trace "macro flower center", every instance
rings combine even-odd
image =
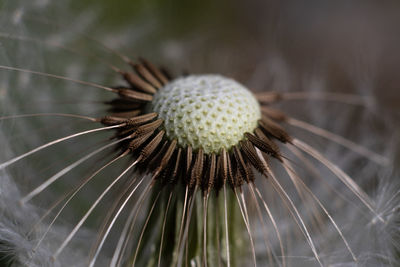
[[[229,149],[243,139],[246,132],[252,132],[257,126],[257,122],[261,117],[260,108],[258,102],[249,90],[234,80],[218,75],[191,75],[186,77],[173,80],[155,94],[151,106],[153,111],[158,113],[160,118],[164,119],[164,125],[167,137],[171,140],[176,139],[181,148],[189,145],[194,149],[203,148],[205,153],[218,153],[221,148]]]

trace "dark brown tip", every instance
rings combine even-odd
[[[186,154],[185,171],[186,177],[189,177],[190,173],[191,164],[192,164],[193,153],[192,148],[191,146],[187,146],[186,150]]]
[[[247,164],[245,159],[240,151],[240,149],[238,146],[234,146],[233,149],[233,154],[237,164],[238,170],[241,174],[241,175],[245,180],[248,184],[253,178],[254,180],[254,176],[252,174],[251,166],[250,169]]]
[[[163,119],[158,119],[154,121],[140,126],[134,131],[133,136],[139,136],[148,132],[153,131],[160,127],[162,125],[163,121]]]
[[[152,155],[152,154],[156,149],[160,143],[166,131],[162,130],[140,151],[140,155],[142,158],[141,162],[148,160],[146,159]]]
[[[148,133],[140,136],[136,138],[131,141],[130,142],[128,148],[133,152],[135,151],[141,146],[152,136],[154,132],[152,131]]]
[[[149,158],[148,158],[146,162],[142,162],[143,166],[142,165],[143,168],[148,170],[151,172],[157,169],[160,165],[160,163],[167,150],[169,145],[169,141],[168,140],[164,140],[163,144],[157,148],[157,151]]]
[[[270,118],[276,121],[283,122],[287,120],[287,118],[286,114],[279,110],[271,108],[267,106],[261,106],[261,111],[264,115],[269,117]]]
[[[149,69],[152,74],[164,85],[166,85],[169,81],[169,79],[154,65],[150,62],[145,59],[141,58],[138,59],[144,64],[144,66],[148,69]]]
[[[188,183],[189,189],[192,189],[195,184],[200,185],[201,183],[202,175],[203,173],[204,157],[203,149],[201,147],[196,154],[195,157],[195,161],[192,168],[190,176],[189,185]]]
[[[144,79],[153,86],[158,89],[162,87],[162,85],[152,73],[142,64],[133,64],[132,66],[137,73]]]
[[[206,192],[208,195],[212,189],[214,185],[215,178],[217,174],[217,169],[216,167],[217,163],[217,159],[215,154],[211,154],[208,158],[207,165],[207,170],[206,178],[203,185],[203,192]]]
[[[246,138],[255,146],[261,150],[261,151],[270,155],[274,157],[279,158],[279,152],[275,151],[277,150],[273,148],[267,138],[263,140],[258,137],[253,135],[249,133],[245,133]]]
[[[248,140],[244,140],[239,142],[244,154],[247,158],[250,163],[261,173],[268,173],[268,169],[266,168],[265,167],[259,158],[255,149],[252,143]]]
[[[159,115],[156,113],[150,113],[142,115],[133,117],[127,120],[126,121],[127,126],[137,126],[150,121],[156,118]]]
[[[261,128],[265,133],[270,135],[274,137],[284,143],[291,143],[292,139],[286,131],[280,125],[268,118],[264,116],[260,121],[259,119],[259,124]]]
[[[230,154],[229,155],[229,159],[231,171],[231,186],[234,188],[240,187],[243,185],[244,181],[244,179],[241,171],[240,170],[239,164],[237,161],[235,155],[234,157],[234,153]]]
[[[135,100],[136,101],[149,102],[153,100],[153,96],[149,94],[143,93],[138,92],[131,89],[123,88],[125,89],[120,89],[118,90],[118,94],[122,97],[129,99]]]
[[[224,184],[225,186],[227,179],[232,187],[235,183],[234,182],[232,173],[231,164],[228,152],[224,149],[226,148],[222,148],[220,152],[220,167],[219,165],[220,171],[220,178],[222,183],[222,187]]]
[[[182,161],[183,155],[182,148],[178,148],[178,149],[176,152],[176,154],[174,166],[170,179],[171,184],[172,183],[175,183],[178,179],[180,176],[182,172],[182,165],[183,159]]]
[[[174,140],[170,142],[169,141],[169,145],[167,149],[163,154],[162,158],[157,169],[156,170],[154,176],[158,175],[161,171],[165,169],[171,158],[175,150],[177,143],[177,142],[178,141]]]
[[[142,79],[141,77],[134,73],[130,72],[123,72],[122,74],[125,80],[134,88],[147,93],[152,94],[156,93],[157,91],[152,85]]]
[[[264,144],[264,150],[259,147],[258,148],[264,152],[268,154],[282,162],[282,158],[279,147],[276,143],[265,135],[260,128],[256,128],[254,132],[255,132],[255,134]]]
[[[121,124],[125,122],[126,122],[126,120],[125,118],[121,118],[112,116],[106,116],[104,117],[99,119],[100,123],[104,124],[102,125],[111,126]]]

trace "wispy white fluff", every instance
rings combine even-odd
[[[32,228],[43,212],[42,210],[30,204],[21,205],[19,201],[21,198],[21,194],[15,181],[6,170],[1,170],[0,176],[0,255],[5,256],[13,266],[32,266],[36,267],[47,266],[85,266],[85,253],[82,248],[86,247],[84,239],[81,239],[85,236],[91,236],[88,232],[83,232],[81,236],[74,240],[74,245],[68,248],[64,255],[55,261],[52,257],[54,247],[62,241],[68,227],[56,226],[49,232],[45,241],[41,245],[37,247],[38,242],[45,229],[46,224],[39,224],[37,228]],[[12,154],[6,152],[8,148],[4,147],[2,151],[5,154]],[[3,141],[6,138],[0,133]]]

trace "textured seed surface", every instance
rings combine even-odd
[[[171,140],[176,139],[179,145],[183,147],[190,145],[194,149],[203,148],[205,153],[218,153],[222,147],[228,150],[242,140],[245,132],[253,132],[261,116],[259,104],[253,95],[242,85],[233,80],[217,75],[192,75],[183,78],[177,79],[171,82],[157,92],[152,102],[152,110],[158,113],[164,122],[167,137]]]

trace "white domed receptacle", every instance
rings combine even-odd
[[[186,77],[177,79],[172,81],[156,93],[151,104],[153,111],[158,113],[160,118],[164,119],[164,123],[167,137],[171,140],[176,139],[181,147],[185,147],[191,145],[195,150],[202,147],[207,154],[219,152],[222,147],[228,150],[242,140],[245,132],[253,132],[257,125],[257,122],[261,117],[260,107],[258,102],[250,91],[239,83],[231,79],[218,75],[191,75]]]

